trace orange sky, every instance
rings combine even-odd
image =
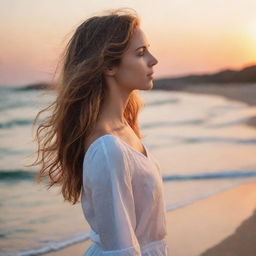
[[[65,41],[76,26],[86,18],[107,8],[129,7],[134,8],[140,16],[142,21],[142,26],[149,40],[151,52],[156,56],[159,62],[155,67],[155,78],[208,72],[212,73],[226,68],[239,69],[245,66],[256,63],[256,0],[227,0],[223,1],[217,0],[200,0],[196,1],[188,0],[167,0],[163,1],[143,0],[138,1],[132,0],[107,1],[103,0],[76,0],[72,1],[68,0],[26,0],[26,4],[21,0],[1,0],[0,5],[0,31],[1,35],[0,46],[0,85],[18,85],[51,79],[60,53]]]

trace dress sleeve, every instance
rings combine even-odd
[[[140,247],[137,238],[135,234],[136,220],[134,201],[131,180],[131,175],[127,158],[121,147],[119,146],[117,141],[115,141],[111,139],[106,142],[102,140],[97,146],[98,146],[91,155],[86,170],[85,169],[87,180],[85,180],[90,190],[96,225],[103,249],[103,255],[120,256],[141,256]]]

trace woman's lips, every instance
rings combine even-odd
[[[147,76],[152,79],[153,79],[153,71],[151,74],[150,72]]]

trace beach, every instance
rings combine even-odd
[[[170,253],[170,256],[222,256],[226,255],[239,256],[252,256],[256,255],[256,181],[240,185],[234,188],[204,199],[198,201],[189,205],[176,210],[167,212],[167,225],[168,235],[167,239]],[[55,256],[82,255],[92,242],[86,241],[69,247],[60,251],[47,254],[49,256]]]
[[[255,210],[256,206],[256,182],[243,184],[235,188],[194,203],[188,206],[170,213],[168,217],[168,228],[169,234],[168,239],[168,243],[170,247],[170,255],[181,256],[222,256],[226,255],[239,256],[252,256],[256,255],[256,245],[255,226],[256,214]],[[250,223],[253,225],[248,225]]]
[[[142,96],[148,104],[139,117],[145,137],[143,141],[149,150],[159,162],[161,166],[167,206],[167,216],[168,244],[171,256],[228,255],[255,256],[255,210],[256,206],[255,135],[255,120],[256,110],[255,105],[256,85],[219,85],[208,86],[197,85],[182,90],[172,91],[154,90],[150,92],[145,91]],[[38,111],[52,99],[54,95],[44,95],[38,90],[17,91],[2,87],[2,115],[0,135],[2,139],[1,164],[1,191],[0,196],[2,207],[0,218],[2,224],[2,237],[0,241],[0,255],[78,255],[83,255],[92,242],[85,239],[90,229],[83,215],[79,204],[72,206],[64,202],[56,187],[49,191],[42,185],[35,184],[32,179],[36,169],[29,169],[24,167],[26,155],[33,151],[34,146],[31,140],[31,122]]]
[[[89,221],[95,213],[83,204],[81,194],[85,192],[84,200],[90,199],[91,194],[97,190],[102,191],[100,185],[87,190],[94,180],[85,179],[88,150],[84,148],[88,133],[94,132],[97,119],[102,127],[101,135],[108,133],[122,137],[120,148],[126,151],[124,155],[137,162],[130,171],[135,173],[131,188],[142,177],[141,188],[153,198],[160,194],[159,182],[162,178],[166,215],[168,256],[256,256],[256,46],[255,1],[225,1],[218,5],[213,1],[192,2],[170,1],[149,4],[145,1],[36,1],[27,0],[24,6],[18,1],[1,1],[3,39],[1,45],[0,110],[0,256],[36,256],[40,255],[71,256],[83,256],[93,243],[90,239],[92,229],[101,230],[96,224],[101,221],[108,223],[108,216],[103,216],[100,221]],[[157,235],[146,242],[156,242],[165,236],[158,226],[158,218],[164,216],[158,211],[156,219],[151,218],[149,208],[147,216],[139,217],[141,210],[140,201],[147,201],[140,194],[133,191],[135,210],[135,230],[141,246],[145,245],[141,235],[140,224]],[[71,195],[67,195],[69,189],[63,182],[67,176],[75,185],[74,175],[82,175],[77,187],[81,193],[76,199]],[[117,198],[114,189],[101,198],[105,203],[111,194]],[[123,221],[117,218],[115,226],[123,232]],[[131,127],[119,126],[118,119],[127,121]],[[143,224],[147,220],[157,224],[155,229]],[[106,206],[103,202],[97,209],[98,214],[104,212]],[[105,160],[109,163],[114,161],[110,153]],[[71,162],[76,171],[71,170],[66,164]],[[78,157],[78,161],[72,161],[72,152]],[[105,72],[108,66],[116,67],[111,71]],[[106,235],[109,239],[113,235],[109,230]],[[150,167],[143,172],[144,163]],[[151,204],[152,212],[157,204]],[[114,255],[111,251],[102,254]],[[111,216],[117,216],[115,209]],[[153,256],[161,256],[156,251]],[[130,92],[137,94],[129,97]],[[79,137],[84,143],[78,143]]]
[[[200,200],[180,208],[167,212],[167,221],[169,256],[256,256],[256,182],[253,178],[250,183],[241,184],[235,187]],[[222,96],[230,100],[239,101],[252,106],[256,106],[256,84],[243,85],[209,85],[206,86],[196,85],[187,88],[183,91],[194,94],[205,94]],[[72,255],[82,255],[90,245],[91,241],[87,241],[69,247],[57,252],[50,253],[45,255],[60,256]],[[245,123],[256,128],[256,117],[252,117]]]

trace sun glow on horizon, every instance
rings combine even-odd
[[[248,46],[249,49],[247,50],[250,52],[252,59],[256,59],[256,20],[252,20],[254,21],[248,22],[248,23],[245,30]]]
[[[255,44],[256,42],[256,20],[248,24],[246,28],[247,28],[247,32],[249,36],[253,41]]]
[[[191,1],[182,1],[178,0],[170,1],[165,0],[160,6],[153,3],[150,8],[145,8],[146,1],[122,0],[122,6],[132,7],[138,12],[146,34],[152,46],[151,50],[160,63],[155,68],[157,78],[183,75],[197,73],[212,73],[227,68],[238,69],[249,63],[256,63],[256,21],[255,14],[256,0],[239,0],[235,3],[231,0],[217,2],[221,3],[221,9],[214,1],[200,0],[195,3]],[[0,10],[2,22],[0,26],[0,32],[2,36],[0,43],[0,61],[1,65],[0,74],[0,85],[5,84],[11,85],[22,84],[41,79],[48,79],[55,71],[56,66],[61,57],[62,51],[75,29],[85,18],[109,8],[121,7],[119,2],[112,1],[96,0],[89,3],[79,0],[75,4],[67,0],[58,0],[54,1],[46,0],[27,0],[28,5],[21,5],[19,0],[2,0],[0,4]],[[152,20],[152,12],[156,14]],[[61,9],[59,4],[63,5]]]

